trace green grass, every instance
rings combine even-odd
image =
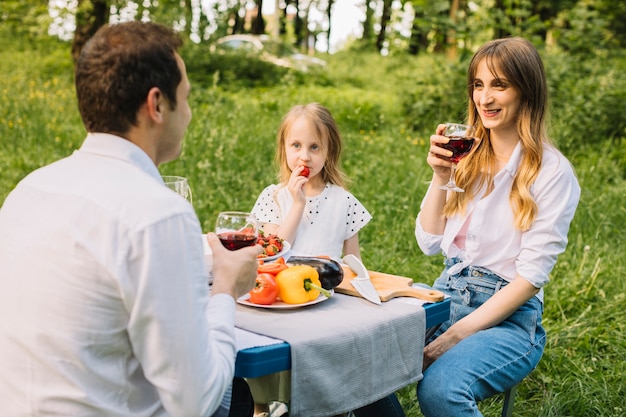
[[[284,83],[251,88],[232,86],[225,88],[195,83],[191,100],[194,114],[180,159],[161,166],[161,173],[188,176],[193,189],[195,209],[205,230],[211,230],[217,212],[227,209],[250,209],[262,187],[274,181],[277,174],[272,164],[277,126],[283,114],[295,103],[318,101],[331,108],[345,139],[344,168],[352,180],[352,191],[369,209],[375,218],[360,234],[363,258],[370,268],[413,277],[417,281],[432,283],[442,269],[441,256],[426,257],[419,251],[413,235],[414,221],[431,172],[425,162],[427,137],[440,120],[407,116],[407,90],[411,89],[413,76],[419,72],[421,79],[431,66],[434,58],[378,57],[364,53],[328,56],[329,66],[321,84],[299,78],[284,79]],[[514,416],[621,416],[625,414],[626,300],[625,240],[622,235],[626,221],[625,157],[619,130],[617,136],[589,143],[585,137],[574,137],[577,146],[569,144],[566,154],[575,166],[583,190],[581,201],[569,234],[570,242],[552,274],[552,281],[547,287],[544,323],[548,333],[548,346],[538,368],[519,386]],[[69,154],[81,144],[85,134],[75,104],[69,51],[51,48],[45,52],[0,50],[0,139],[0,202],[18,181],[31,170]],[[409,386],[399,392],[408,416],[421,416],[415,400],[415,386]],[[498,396],[483,402],[481,408],[485,415],[499,415],[503,398]],[[570,109],[552,117],[564,126],[584,109]],[[433,97],[410,96],[420,105]]]

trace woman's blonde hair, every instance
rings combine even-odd
[[[277,144],[276,149],[275,162],[279,170],[279,181],[282,183],[287,183],[292,172],[287,163],[285,144],[285,139],[288,134],[291,127],[296,120],[304,117],[311,123],[315,131],[315,135],[327,152],[325,163],[321,173],[324,183],[331,183],[345,188],[347,184],[347,178],[340,165],[340,160],[342,149],[342,141],[337,124],[328,109],[320,104],[315,102],[303,105],[297,105],[291,108],[283,118],[277,134]]]
[[[457,181],[460,187],[465,189],[466,193],[452,193],[444,208],[444,215],[450,216],[465,209],[467,202],[471,200],[482,187],[492,184],[495,173],[495,156],[490,140],[490,131],[484,127],[473,99],[474,83],[478,65],[484,61],[494,77],[506,78],[509,83],[520,92],[521,101],[517,121],[517,132],[521,140],[522,152],[520,165],[515,175],[510,195],[510,202],[514,215],[515,226],[522,231],[529,229],[536,216],[537,206],[530,192],[530,188],[537,176],[541,168],[544,145],[550,143],[546,130],[547,108],[548,102],[546,77],[542,60],[534,46],[527,40],[515,37],[490,41],[479,48],[469,64],[467,89],[468,97],[468,123],[476,128],[477,136],[482,139],[479,145],[470,156],[462,160],[457,171]]]

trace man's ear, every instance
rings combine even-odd
[[[163,120],[163,112],[164,108],[167,104],[164,96],[158,87],[154,87],[149,90],[146,101],[146,108],[149,118],[156,123],[161,123]]]

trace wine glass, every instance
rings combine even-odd
[[[247,246],[251,246],[256,244],[258,240],[258,234],[257,221],[255,215],[249,212],[229,211],[219,213],[216,222],[215,231],[223,246],[230,250],[236,250]]]
[[[464,190],[458,186],[455,181],[455,176],[456,164],[471,151],[475,142],[475,130],[473,126],[456,123],[446,123],[446,127],[442,135],[449,138],[449,142],[436,144],[439,146],[452,152],[453,153],[450,159],[452,164],[451,168],[450,177],[448,183],[440,187],[440,189],[458,192],[464,192]]]
[[[186,199],[192,204],[192,192],[188,182],[187,178],[180,176],[162,176],[164,182],[166,186],[174,191]]]

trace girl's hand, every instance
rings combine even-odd
[[[304,190],[304,186],[308,181],[309,179],[301,174],[305,167],[303,166],[298,166],[293,169],[290,177],[288,182],[287,187],[291,194],[295,202],[306,203],[306,198]]]
[[[428,165],[433,169],[435,175],[439,177],[444,183],[448,180],[452,163],[448,160],[452,153],[452,152],[437,145],[443,143],[443,144],[448,143],[449,138],[441,135],[445,128],[445,124],[439,124],[436,130],[436,134],[430,136],[430,146],[427,161]]]

